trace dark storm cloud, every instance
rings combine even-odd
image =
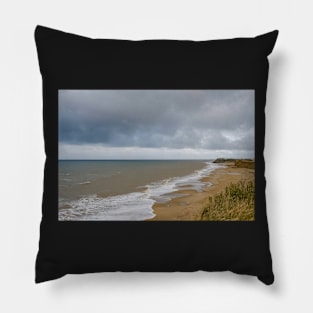
[[[189,148],[196,149],[225,150],[245,150],[254,151],[254,90],[222,90],[146,91],[140,90],[136,91],[74,90],[59,90],[59,144],[73,144],[77,145],[92,144],[100,144],[110,147],[170,148],[177,149]]]

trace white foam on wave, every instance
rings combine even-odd
[[[221,168],[222,166],[214,163],[206,162],[206,166],[202,169],[196,171],[192,174],[180,177],[176,177],[168,179],[145,186],[147,188],[146,193],[148,193],[150,197],[158,202],[166,202],[170,200],[176,196],[171,194],[179,190],[194,190],[199,192],[203,190],[204,188],[213,185],[209,182],[202,182],[201,179],[209,175],[213,171],[217,168]]]
[[[60,210],[59,211],[59,220],[120,220],[131,220],[136,221],[149,219],[155,216],[152,209],[152,206],[155,201],[149,198],[145,193],[139,192],[135,192],[127,194],[102,198],[98,197],[95,195],[82,198],[68,204],[72,207]]]
[[[173,192],[180,190],[195,190],[199,192],[212,184],[209,182],[201,182],[201,179],[207,176],[217,168],[225,167],[223,165],[206,162],[206,166],[202,169],[196,171],[189,175],[167,179],[143,186],[146,189],[142,192],[136,192],[103,198],[98,197],[94,195],[82,198],[78,200],[68,203],[71,207],[59,210],[59,220],[119,220],[136,221],[149,219],[155,216],[152,207],[155,202],[159,202],[164,203],[178,196]]]

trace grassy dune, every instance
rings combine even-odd
[[[255,204],[255,185],[253,181],[240,181],[237,183],[231,183],[221,192],[213,197],[209,197],[208,201],[208,205],[204,209],[202,215],[201,220],[206,221],[250,221],[254,220]]]

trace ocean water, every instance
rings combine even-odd
[[[154,217],[152,206],[156,202],[166,202],[177,196],[174,192],[180,190],[195,190],[199,191],[211,184],[199,181],[221,165],[215,164],[210,161],[186,160],[176,160],[164,161],[158,160],[114,161],[81,161],[59,160],[59,220],[123,220],[134,221],[145,220]]]

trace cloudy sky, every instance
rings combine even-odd
[[[254,90],[59,90],[59,159],[210,159],[220,157],[254,157]]]

